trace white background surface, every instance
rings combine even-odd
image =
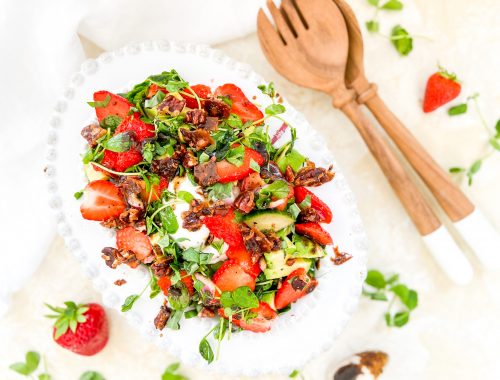
[[[420,291],[421,303],[408,326],[399,330],[386,329],[382,320],[384,305],[365,300],[335,347],[313,361],[302,370],[308,379],[323,379],[328,365],[356,351],[372,348],[385,349],[391,357],[384,379],[497,379],[500,372],[498,357],[500,350],[500,273],[487,272],[476,266],[476,277],[472,284],[463,288],[451,286],[426,254],[422,242],[353,127],[336,111],[332,109],[326,96],[296,87],[280,78],[266,62],[260,51],[256,35],[218,46],[228,55],[250,64],[267,79],[273,80],[290,101],[327,140],[357,197],[371,245],[369,262],[371,266],[401,273],[403,280]],[[464,83],[463,98],[476,91],[481,93],[481,105],[491,127],[499,117],[500,87],[498,76],[500,35],[497,17],[500,12],[500,2],[493,0],[470,1],[462,0],[446,1],[416,0],[405,1],[406,9],[403,13],[381,15],[382,30],[387,32],[393,24],[400,22],[414,33],[428,37],[415,39],[415,50],[408,58],[400,58],[382,37],[367,36],[367,68],[371,79],[379,84],[381,94],[443,166],[467,165],[483,152],[487,139],[474,113],[450,120],[443,110],[427,116],[421,115],[420,104],[426,80],[438,62],[457,72]],[[6,369],[9,364],[22,358],[26,350],[34,349],[46,354],[51,374],[57,379],[76,379],[86,369],[100,370],[108,379],[158,379],[166,365],[176,359],[146,343],[117,313],[111,311],[111,339],[106,349],[96,357],[82,358],[61,349],[50,340],[50,322],[44,318],[43,302],[58,303],[70,298],[85,301],[98,301],[99,297],[83,274],[78,264],[67,252],[59,239],[55,239],[38,271],[13,298],[12,309],[0,321],[0,376],[6,379],[20,378]],[[473,187],[465,189],[484,214],[500,229],[499,175],[500,158],[498,154],[486,162]],[[30,232],[21,234],[21,227],[10,237],[19,249],[2,251],[2,258],[10,259],[12,272],[23,272],[23,239],[28,241]],[[372,15],[364,0],[352,0],[352,5],[362,22]],[[211,376],[190,367],[182,371],[192,379],[232,379],[228,377]],[[22,51],[33,53],[34,46],[45,47],[50,41],[24,41]],[[34,214],[42,226],[49,215]],[[99,50],[91,46],[86,52],[94,56]],[[30,181],[30,190],[43,185]],[[13,75],[10,82],[1,83],[13,86],[17,83]],[[4,12],[0,18],[4,27],[6,18]],[[2,160],[2,171],[10,167]],[[16,131],[8,130],[9,136],[16,136]],[[29,85],[20,79],[20,83],[29,90]],[[27,186],[17,177],[21,187]],[[8,145],[3,139],[2,150]],[[2,211],[6,199],[2,196]],[[55,20],[52,13],[48,20]]]

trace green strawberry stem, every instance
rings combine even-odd
[[[48,304],[44,304],[56,314],[48,315],[46,317],[56,319],[54,326],[56,328],[55,337],[53,338],[57,339],[64,334],[70,329],[75,334],[79,322],[80,323],[85,323],[87,319],[84,314],[89,310],[89,306],[81,304],[77,305],[74,301],[67,301],[63,303],[66,305],[66,308],[60,307],[54,307]]]
[[[457,83],[462,83],[458,79],[456,74],[448,71],[443,67],[440,65],[438,65],[439,70],[439,74],[443,77],[447,79],[451,80]]]

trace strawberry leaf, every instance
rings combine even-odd
[[[80,323],[85,323],[87,319],[84,314],[89,310],[89,307],[85,305],[78,305],[71,301],[64,302],[67,308],[55,307],[45,304],[48,308],[56,313],[56,315],[49,315],[45,317],[52,318],[57,318],[54,324],[55,329],[56,329],[54,337],[56,340],[64,334],[65,334],[69,328],[75,334],[79,322]]]

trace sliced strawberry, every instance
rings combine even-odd
[[[166,297],[168,295],[168,291],[171,285],[171,281],[169,277],[167,275],[166,277],[162,277],[157,280],[157,283],[160,288]]]
[[[265,185],[265,183],[262,178],[261,178],[259,173],[255,172],[254,172],[252,173],[251,173],[246,177],[242,180],[240,188],[242,192],[247,191],[252,191],[257,189]]]
[[[107,91],[99,91],[95,92],[93,96],[94,102],[105,102],[108,97],[110,98],[109,103],[104,107],[96,107],[95,109],[97,117],[99,121],[110,115],[114,115],[118,116],[123,119],[127,116],[130,109],[132,105],[124,98],[118,95],[116,95]]]
[[[138,184],[142,189],[140,195],[142,200],[146,202],[153,202],[159,200],[163,191],[168,187],[168,182],[165,177],[160,177],[160,184],[152,185],[148,192],[146,189],[146,183],[142,180],[138,180]]]
[[[116,238],[116,243],[118,248],[134,252],[138,260],[143,260],[147,258],[152,252],[152,246],[150,240],[148,236],[142,232],[136,230],[132,227],[127,227],[117,231]]]
[[[139,163],[143,160],[142,155],[137,149],[131,148],[129,151],[117,153],[117,159],[115,167],[115,170],[119,172],[123,172],[130,167]]]
[[[116,165],[117,161],[118,153],[112,151],[106,150],[105,149],[101,165],[102,165],[112,170],[115,170]]]
[[[126,118],[122,120],[122,121],[115,131],[115,135],[120,133],[129,132],[133,132],[134,139],[139,142],[141,142],[146,139],[149,139],[155,137],[155,127],[152,125],[144,122],[134,115]]]
[[[235,220],[234,212],[231,210],[224,216],[218,215],[212,216],[208,216],[204,218],[204,223],[214,237],[221,239],[230,246],[234,246],[239,247],[243,246],[243,239],[237,223]]]
[[[159,91],[164,92],[165,94],[169,92],[164,88],[160,87],[159,86],[155,84],[151,84],[148,89],[146,96],[148,99],[152,97]]]
[[[221,291],[232,291],[242,286],[246,286],[250,287],[253,291],[255,287],[255,277],[252,276],[244,271],[237,261],[233,260],[226,260],[221,266],[214,274],[212,280]]]
[[[181,280],[187,288],[190,295],[193,295],[195,291],[194,286],[194,282],[191,275],[189,275],[186,271],[182,270],[180,271],[181,279]]]
[[[106,167],[115,171],[123,172],[130,167],[139,163],[143,160],[142,155],[136,148],[132,148],[125,152],[114,152],[107,150],[104,151],[104,155],[101,164]]]
[[[194,286],[194,282],[191,275],[188,275],[186,271],[180,271],[181,278],[181,282],[185,285],[190,295],[193,295],[195,291]],[[157,283],[160,288],[166,297],[168,294],[169,289],[172,284],[171,278],[167,276],[166,277],[162,277],[157,280]]]
[[[198,84],[196,85],[190,86],[191,88],[201,100],[201,104],[203,107],[203,100],[201,99],[207,99],[208,97],[211,93],[211,88],[208,86],[202,84]],[[180,94],[186,101],[186,106],[194,109],[198,108],[198,104],[196,98],[188,96],[184,94]],[[191,94],[190,90],[186,88],[186,89],[182,90],[187,93]]]
[[[328,205],[322,201],[313,193],[306,188],[298,186],[294,190],[295,201],[298,205],[305,200],[309,194],[311,201],[311,208],[317,211],[321,218],[321,222],[328,223],[332,222],[332,212]]]
[[[239,263],[242,268],[249,274],[254,277],[256,277],[261,273],[261,269],[258,263],[253,264],[250,253],[246,249],[244,245],[240,246],[233,246],[229,248],[226,252],[227,257]]]
[[[423,106],[423,111],[427,113],[431,112],[457,98],[461,92],[461,85],[458,81],[455,74],[448,73],[444,69],[440,69],[440,71],[434,74],[429,78],[427,83]]]
[[[271,321],[277,317],[277,312],[272,309],[267,303],[261,302],[257,308],[250,309],[251,312],[258,314],[255,317],[247,320],[243,320],[239,314],[233,315],[232,319],[232,323],[241,328],[250,331],[258,333],[269,331],[271,328]],[[219,315],[225,318],[227,318],[222,308],[218,310]]]
[[[249,121],[253,122],[260,120],[264,117],[262,112],[258,108],[257,106],[248,100],[248,99],[240,88],[233,84],[225,84],[218,87],[215,92],[215,96],[225,96],[229,97],[232,102],[231,112],[239,116],[242,122],[245,123]]]
[[[251,160],[255,161],[259,165],[264,164],[264,158],[256,151],[252,149],[245,147],[243,162],[241,166],[237,166],[232,164],[225,160],[220,161],[216,163],[216,167],[219,178],[218,182],[222,183],[226,183],[235,181],[240,180],[248,176],[253,170],[250,166]]]
[[[84,200],[80,207],[81,213],[84,219],[99,221],[104,221],[109,219],[118,217],[126,208],[126,204],[120,191],[113,183],[105,180],[99,180],[88,183],[85,188],[84,193]]]
[[[316,242],[322,245],[330,245],[334,243],[329,233],[322,228],[318,223],[304,223],[302,224],[296,224],[295,229],[296,233],[306,236],[310,238]]]
[[[309,276],[307,274],[304,268],[298,268],[288,276],[276,293],[275,300],[274,300],[276,309],[281,309],[296,301],[314,290],[317,285],[317,281]]]
[[[151,84],[148,89],[146,96],[148,99],[152,97],[158,92],[159,88],[159,86],[155,84]]]

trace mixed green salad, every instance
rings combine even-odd
[[[214,90],[203,84],[191,85],[172,70],[148,77],[125,94],[97,91],[89,103],[95,110],[98,121],[82,129],[82,135],[90,146],[82,159],[89,182],[83,191],[74,195],[83,198],[80,209],[84,219],[101,222],[104,227],[116,229],[116,247],[106,247],[101,251],[105,264],[111,268],[124,264],[134,268],[145,264],[149,269],[152,279],[143,292],[150,288],[151,298],[161,294],[166,298],[153,322],[157,329],[180,329],[182,318],[212,318],[218,320],[212,330],[200,341],[200,353],[210,363],[216,356],[209,342],[210,336],[218,342],[231,333],[241,329],[263,334],[271,328],[272,321],[290,309],[293,303],[313,291],[318,283],[315,273],[328,247],[333,244],[331,236],[321,225],[332,222],[332,211],[310,190],[334,179],[332,168],[317,167],[295,148],[296,130],[281,118],[285,108],[272,83],[258,88],[272,100],[263,110],[247,98],[241,89],[233,84],[223,84]],[[271,118],[280,119],[283,125],[273,136],[269,136],[267,120]],[[122,311],[129,310],[140,295],[131,295],[123,304]],[[290,133],[291,139],[280,146],[276,146],[284,133]]]

